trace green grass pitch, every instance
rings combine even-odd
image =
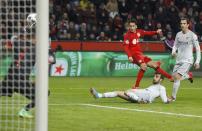
[[[201,78],[195,78],[193,85],[186,80],[181,82],[181,86],[178,95],[177,101],[170,104],[163,104],[160,99],[151,104],[136,104],[128,102],[118,98],[98,99],[94,99],[89,92],[89,87],[94,87],[101,92],[117,90],[125,90],[129,88],[136,79],[133,77],[66,77],[61,78],[51,77],[49,87],[50,85],[51,94],[49,98],[49,131],[119,131],[202,131],[202,85]],[[167,92],[170,96],[172,88],[172,83],[167,80],[164,80],[163,85],[167,87]],[[144,78],[141,83],[141,87],[146,87],[150,85],[152,78]],[[84,104],[89,104],[103,106],[102,108],[93,106],[83,105]],[[176,113],[173,115],[165,114],[166,113]],[[195,115],[190,117],[182,115]],[[144,112],[149,110],[155,112]],[[164,112],[163,114],[159,114],[159,112]],[[181,115],[174,115],[179,113]],[[141,110],[140,112],[136,110]],[[109,108],[114,107],[116,108]]]
[[[201,78],[195,78],[193,85],[187,80],[182,81],[177,100],[170,104],[163,104],[159,98],[153,104],[137,104],[128,102],[118,98],[112,98],[94,99],[89,92],[89,87],[94,87],[100,92],[129,89],[135,80],[135,77],[58,77],[50,77],[49,86],[52,94],[49,97],[49,131],[202,131],[202,85]],[[34,127],[34,119],[31,120],[19,118],[16,114],[28,101],[23,97],[17,94],[15,94],[12,98],[4,97],[0,98],[0,131],[32,131],[31,128]],[[167,92],[170,96],[172,88],[172,83],[167,80],[164,80],[163,85],[167,88]],[[152,78],[148,78],[144,77],[141,83],[141,87],[146,87],[151,84]]]

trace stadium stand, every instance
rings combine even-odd
[[[52,40],[80,40],[84,41],[88,40],[99,41],[119,41],[123,39],[123,34],[126,30],[126,22],[128,18],[135,17],[138,23],[138,27],[147,30],[155,30],[158,28],[162,28],[165,36],[169,35],[173,38],[178,30],[179,32],[179,25],[177,24],[180,17],[187,16],[190,18],[190,28],[198,34],[200,42],[202,39],[202,1],[198,0],[188,0],[184,1],[180,0],[70,0],[66,1],[56,0],[50,0],[50,36]],[[156,36],[148,38],[146,37],[142,40],[149,41],[156,41],[160,39]]]

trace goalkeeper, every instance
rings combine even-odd
[[[31,72],[34,67],[35,63],[35,57],[36,46],[35,31],[34,26],[36,22],[36,14],[30,14],[27,18],[28,26],[25,27],[22,33],[18,36],[13,36],[11,39],[12,53],[13,61],[10,66],[7,74],[4,78],[1,84],[0,96],[12,96],[14,92],[19,93],[24,96],[28,99],[32,101],[31,102],[21,109],[18,113],[19,117],[30,118],[34,117],[31,115],[30,110],[31,109],[35,107],[35,83],[31,80],[30,76]],[[51,63],[50,60],[49,63]]]
[[[13,61],[10,66],[7,74],[4,78],[2,82],[1,93],[2,96],[12,96],[14,92],[22,94],[22,95],[31,100],[31,103],[27,104],[23,109],[22,108],[18,114],[18,115],[22,117],[32,118],[33,117],[29,112],[29,110],[35,106],[35,90],[34,83],[30,81],[30,75],[35,63],[35,41],[34,43],[31,39],[29,43],[28,41],[28,37],[33,37],[27,35],[25,40],[24,36],[25,37],[22,33],[22,35],[18,36],[12,38],[11,47],[12,45],[12,53]]]

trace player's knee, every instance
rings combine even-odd
[[[144,71],[148,70],[147,69],[147,67],[140,68]]]
[[[176,72],[173,76],[174,79],[176,80],[180,80],[181,79],[181,75],[177,73]]]
[[[152,66],[152,68],[157,69],[160,67],[160,63],[159,65],[158,62],[155,62]]]
[[[125,91],[124,90],[124,95],[129,96],[128,94],[133,91],[130,89]]]
[[[124,95],[128,96],[128,91],[124,91]]]
[[[119,96],[123,94],[123,92],[121,91],[116,91],[117,95]]]
[[[152,63],[148,63],[149,67],[154,68],[152,69],[157,69],[161,66],[158,65],[161,65],[157,63],[159,62],[150,62]]]
[[[140,67],[143,71],[146,71],[147,69],[147,65],[144,63],[142,63]]]

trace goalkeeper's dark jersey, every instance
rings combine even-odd
[[[10,66],[7,74],[2,82],[2,88],[3,86],[2,92],[4,93],[3,95],[11,96],[13,92],[20,92],[25,93],[24,90],[27,89],[31,88],[30,75],[33,68],[35,64],[35,44],[30,43],[32,42],[20,41],[16,41],[12,43],[12,51],[13,61]]]
[[[13,57],[14,63],[13,63],[15,67],[23,69],[24,67],[24,69],[31,68],[34,66],[35,62],[35,44],[30,43],[32,42],[22,41],[15,41],[12,46],[13,48]]]

